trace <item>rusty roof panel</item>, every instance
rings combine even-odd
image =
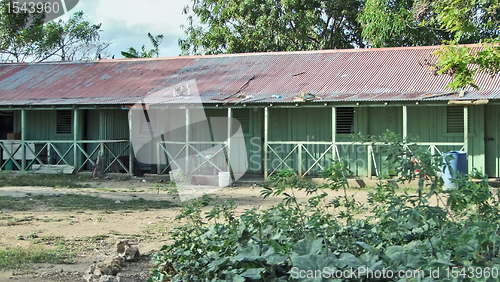
[[[436,59],[430,55],[439,47],[421,47],[339,50],[242,54],[145,59],[104,60],[96,62],[23,64],[5,64],[0,67],[0,105],[130,104],[148,95],[194,79],[204,103],[276,102],[289,103],[302,93],[310,93],[316,96],[316,101],[404,101],[419,100],[429,95],[450,92],[445,88],[452,78],[448,76],[434,76],[425,64]],[[475,79],[482,89],[477,91],[469,87],[463,99],[457,94],[428,98],[434,100],[465,99],[500,99],[500,79],[496,76],[492,78],[486,74],[480,74]],[[189,103],[195,99],[176,98],[172,97],[170,103]]]

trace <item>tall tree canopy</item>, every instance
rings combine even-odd
[[[435,3],[424,0],[367,0],[364,8],[359,14],[358,19],[361,24],[363,29],[362,34],[363,38],[373,47],[397,47],[412,46],[435,45],[441,44],[445,40],[453,39],[451,33],[443,28],[441,28],[441,24],[435,16]]]
[[[179,41],[183,54],[202,54],[235,53],[270,51],[288,51],[364,47],[364,43],[361,37],[361,27],[356,18],[364,0],[335,0],[331,1],[313,0],[245,0],[241,1],[231,0],[193,0],[192,6],[184,8],[184,13],[188,15],[189,25],[184,27],[187,38]]]
[[[100,40],[101,29],[101,24],[93,24],[86,20],[83,12],[78,12],[72,15],[68,21],[52,21],[44,25],[44,14],[31,14],[24,12],[13,13],[13,10],[9,11],[7,4],[10,0],[2,0],[0,4],[0,62],[37,62],[48,61],[95,60],[105,52],[111,43],[105,43]]]
[[[3,62],[7,61],[18,62],[22,62],[28,59],[36,50],[36,43],[41,41],[43,38],[43,30],[44,14],[12,13],[6,4],[9,0],[2,0],[0,3],[0,60]]]
[[[358,18],[363,27],[363,38],[375,47],[434,45],[447,44],[434,54],[438,56],[438,62],[432,66],[438,74],[448,74],[454,77],[454,81],[448,85],[452,89],[462,88],[468,85],[478,88],[473,79],[475,73],[483,71],[493,74],[500,72],[500,49],[495,44],[499,42],[499,24],[500,14],[498,8],[498,0],[367,0],[366,4]],[[457,46],[466,43],[487,43],[481,51],[473,51],[470,47]]]
[[[493,76],[500,73],[500,34],[499,27],[500,13],[498,0],[443,0],[436,5],[436,11],[438,19],[442,23],[442,27],[454,33],[454,38],[445,46],[435,53],[439,58],[435,67],[438,73],[451,75],[455,78],[449,87],[453,89],[463,88],[469,85],[475,88],[481,87],[475,84],[474,75],[479,72],[486,72]],[[469,39],[478,39],[478,42],[483,44],[483,48],[473,50],[472,48],[457,45],[463,40]]]
[[[37,47],[35,55],[35,61],[56,60],[64,61],[83,60],[96,60],[111,43],[100,43],[101,24],[94,24],[84,19],[84,13],[80,11],[75,13],[67,22],[61,20],[57,21],[51,21],[44,26],[44,36],[42,40],[37,43]]]

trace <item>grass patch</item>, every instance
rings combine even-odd
[[[44,248],[37,246],[31,246],[27,248],[15,247],[8,247],[4,249],[0,249],[0,269],[14,269],[19,268],[26,265],[36,263],[46,263],[59,264],[67,262],[68,259],[70,259],[70,255],[60,250],[48,250]]]
[[[30,198],[26,197],[20,197],[0,196],[0,210],[21,211],[40,210],[40,208],[44,208],[54,210],[63,210],[67,211],[80,210],[98,210],[107,211],[134,210],[163,209],[176,206],[177,205],[169,201],[151,201],[142,199],[135,199],[128,201],[121,200],[120,203],[116,203],[115,200],[90,195],[72,194],[67,194],[63,195],[51,196],[40,195],[34,196]]]
[[[62,174],[52,175],[41,174],[27,173],[10,173],[2,172],[0,175],[0,187],[15,186],[13,187],[24,186],[41,186],[59,188],[86,188],[91,186],[80,184],[80,182],[84,181],[89,179],[82,179],[82,176],[74,175],[66,175]]]

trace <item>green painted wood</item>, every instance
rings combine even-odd
[[[477,106],[470,107],[470,118],[471,116],[470,124],[471,126],[469,136],[469,152],[468,156],[469,164],[469,171],[474,167],[485,174],[485,143],[487,142],[485,134],[485,105],[481,105]],[[492,176],[498,177],[498,174]],[[488,121],[488,126],[492,126],[489,123]]]
[[[26,117],[26,110],[22,110],[21,113],[21,138],[22,142],[21,153],[22,160],[20,161],[22,162],[21,169],[23,172],[26,171],[26,147],[25,149],[26,133],[27,128],[26,126],[27,122]]]
[[[500,106],[496,105],[486,105],[485,108],[485,167],[485,173],[490,177],[499,177],[500,173],[500,160],[498,156],[499,155],[500,137],[500,130],[498,129],[500,125],[500,118],[498,113],[500,112]]]

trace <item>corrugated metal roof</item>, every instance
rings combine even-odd
[[[421,47],[339,50],[218,55],[214,56],[195,56],[147,59],[104,60],[95,62],[18,64],[5,64],[0,67],[0,105],[24,105],[133,104],[146,95],[195,79],[203,103],[240,102],[291,102],[302,93],[311,93],[316,97],[315,101],[404,101],[419,100],[427,95],[450,92],[445,86],[451,81],[451,76],[434,76],[423,62],[435,60],[431,55],[439,46]],[[500,99],[500,79],[481,73],[476,79],[481,88],[480,92],[469,87],[463,99]],[[186,103],[192,100],[181,97],[170,97],[169,103]],[[458,94],[431,98],[437,100],[458,99]],[[274,94],[282,96],[276,99]]]

